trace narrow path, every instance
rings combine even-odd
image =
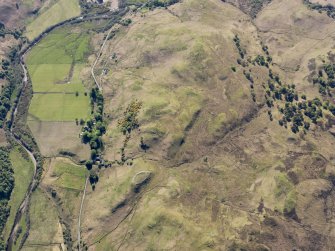
[[[113,29],[113,27],[112,27],[107,34],[107,35],[100,49],[97,57],[92,67],[91,68],[91,74],[93,78],[95,83],[101,92],[102,91],[103,91],[102,87],[100,83],[99,84],[95,75],[94,70],[102,54],[102,52],[109,37]]]
[[[83,194],[81,202],[80,210],[78,218],[78,228],[77,232],[78,238],[78,250],[81,251],[81,218],[83,206],[86,194],[86,190],[89,178],[88,176],[86,179],[86,180]],[[95,82],[95,83],[100,91],[104,91],[103,90],[100,84],[97,80],[94,71],[94,69],[98,61],[99,60],[105,45],[111,32],[113,28],[113,26],[109,31],[99,51],[98,57],[96,59],[94,63],[91,68],[91,74]]]
[[[80,232],[81,228],[81,218],[83,206],[85,198],[87,185],[88,183],[89,177],[89,175],[86,179],[85,185],[82,198],[81,203],[80,210],[78,218],[78,233],[77,231],[78,237],[78,250],[81,251],[81,236]]]

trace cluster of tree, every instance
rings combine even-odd
[[[14,30],[6,29],[5,25],[1,22],[0,23],[0,38],[2,37],[4,38],[6,34],[11,35],[13,35],[15,39],[17,39],[21,37],[22,33],[22,31],[18,30]]]
[[[267,57],[259,55],[253,60],[253,64],[257,63],[257,65],[267,67],[269,74],[267,85],[263,84],[263,88],[265,89],[265,96],[266,104],[270,109],[273,107],[277,107],[282,115],[282,118],[278,120],[279,124],[287,128],[289,125],[293,133],[297,133],[301,129],[305,131],[309,130],[311,123],[317,124],[320,119],[324,116],[324,111],[329,110],[335,117],[335,106],[329,103],[328,101],[324,102],[317,98],[308,101],[306,95],[302,94],[300,98],[296,90],[296,86],[293,84],[283,84],[278,74],[275,74],[272,70],[270,66],[272,59],[268,51],[268,47],[262,44],[262,48]],[[319,71],[319,75],[313,81],[320,84],[321,88],[328,90],[335,87],[335,64],[327,64]],[[256,100],[256,96],[254,90],[254,80],[251,74],[251,71],[243,70],[244,75],[250,84],[252,97],[255,102]],[[240,54],[241,58],[246,56],[245,51],[240,48],[240,39],[235,35],[234,41]],[[273,116],[271,110],[269,110],[268,114],[271,121],[273,120]],[[250,56],[247,60],[247,66],[250,62]]]
[[[272,62],[272,58],[269,55],[265,57],[262,55],[257,55],[255,59],[253,60],[253,64],[255,64],[255,63],[259,65],[260,66],[264,66],[268,68],[269,68],[269,64]]]
[[[264,5],[272,1],[270,0],[247,0],[246,2],[245,0],[247,6],[250,6],[250,10],[246,12],[253,18],[256,18],[257,14],[260,12]]]
[[[333,106],[326,102],[322,103],[321,99],[315,98],[312,100],[307,100],[307,96],[303,94],[300,98],[297,92],[294,84],[291,85],[283,84],[280,79],[279,76],[274,74],[270,68],[269,73],[268,87],[267,85],[266,89],[266,93],[265,97],[267,106],[270,108],[277,104],[279,108],[279,112],[282,114],[282,118],[278,121],[280,125],[286,127],[287,129],[289,122],[292,132],[297,133],[302,129],[305,131],[309,130],[310,126],[310,122],[317,124],[318,120],[323,117],[323,110],[330,110],[335,116],[335,106],[333,111]],[[285,103],[284,107],[280,107],[280,101],[284,101]],[[272,121],[272,114],[270,114],[270,118]]]
[[[11,162],[10,163],[9,156],[9,150],[8,148],[0,147],[0,232],[1,234],[3,230],[10,212],[10,207],[8,206],[8,202],[10,198],[12,191],[14,187],[14,175]],[[0,246],[2,244],[0,239]]]
[[[120,24],[124,26],[129,26],[132,22],[133,21],[129,18],[125,19],[124,19],[120,21]]]
[[[82,13],[85,14],[100,14],[108,12],[110,10],[104,5],[100,4],[96,4],[96,3],[85,0],[80,0],[79,3],[81,7]]]
[[[94,170],[90,170],[89,180],[91,185],[92,185],[94,191],[95,186],[98,182],[99,181],[99,177],[96,171]]]
[[[118,126],[124,135],[132,133],[131,132],[131,131],[139,127],[138,116],[138,114],[142,106],[142,102],[141,102],[137,100],[133,100],[127,107],[123,115],[123,117],[118,120]]]
[[[142,106],[142,102],[141,102],[137,100],[133,100],[127,107],[123,115],[118,121],[118,126],[121,132],[126,136],[124,140],[123,145],[120,150],[121,150],[121,160],[120,164],[124,164],[126,161],[125,149],[130,139],[131,132],[139,127],[138,114]]]
[[[304,4],[305,4],[310,8],[314,10],[316,10],[321,13],[324,12],[326,12],[328,16],[334,19],[335,19],[335,8],[332,4],[322,5],[318,3],[312,3],[308,0],[304,0]]]
[[[326,64],[320,69],[319,70],[317,76],[314,76],[313,79],[313,84],[318,84],[320,94],[325,95],[332,96],[331,89],[334,89],[335,87],[335,64]]]
[[[261,42],[262,49],[265,54],[265,58],[263,55],[257,55],[255,59],[253,61],[254,65],[256,63],[260,66],[265,66],[269,68],[269,66],[272,62],[272,57],[271,57],[269,52],[268,50],[268,46],[267,46],[262,43]]]
[[[102,136],[106,131],[106,126],[103,120],[103,111],[104,99],[102,94],[98,88],[93,88],[90,93],[90,97],[92,109],[92,114],[90,118],[85,123],[82,119],[80,122],[83,126],[82,131],[82,142],[85,144],[89,144],[91,149],[91,159],[94,160],[96,159],[103,148]]]

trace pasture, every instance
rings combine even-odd
[[[33,165],[28,156],[25,152],[20,152],[25,150],[21,148],[17,147],[10,152],[10,160],[12,164],[14,172],[15,186],[10,198],[9,205],[11,209],[10,214],[5,227],[4,232],[5,239],[7,239],[11,228],[13,224],[16,213],[20,205],[24,198],[31,180],[33,175],[34,169]]]
[[[73,238],[76,238],[77,223],[82,193],[86,180],[86,176],[89,174],[85,166],[76,165],[75,163],[70,160],[66,158],[55,158],[49,159],[49,162],[45,164],[46,173],[42,181],[42,186],[46,188],[50,188],[56,192],[56,199],[59,209],[58,213],[59,213],[61,218],[68,224],[71,230]]]
[[[57,210],[54,206],[52,201],[50,201],[45,193],[41,189],[37,189],[33,194],[31,199],[30,214],[30,229],[28,238],[25,243],[23,250],[34,250],[36,249],[31,249],[30,245],[46,245],[41,249],[36,250],[45,250],[52,247],[51,243],[62,243],[63,240],[62,231],[58,217]]]
[[[45,30],[49,27],[58,23],[76,16],[80,16],[80,6],[78,0],[59,0],[50,7],[43,11],[43,9],[41,10],[41,14],[37,15],[37,17],[27,26],[25,34],[29,40],[33,40],[35,38]]]
[[[80,131],[80,127],[76,125],[75,120],[86,119],[89,117],[90,109],[90,103],[88,95],[87,85],[84,81],[83,72],[87,72],[86,60],[90,50],[90,45],[89,32],[80,26],[66,26],[52,32],[30,51],[26,57],[27,68],[32,82],[33,90],[33,97],[29,109],[28,124],[37,140],[42,153],[51,156],[57,155],[60,150],[70,150],[84,158],[88,152],[81,145],[79,135]],[[55,125],[50,127],[50,122],[55,122]],[[72,134],[67,133],[69,128]],[[60,129],[64,134],[59,134]],[[55,137],[49,137],[49,135],[55,135]],[[42,129],[48,128],[47,132]]]
[[[73,121],[73,124],[76,118],[81,119],[81,118],[86,119],[88,116],[90,111],[89,102],[89,98],[82,94],[78,96],[74,94],[52,93],[54,94],[34,94],[30,107],[29,112],[30,114],[39,120],[44,121]]]
[[[68,189],[72,189],[81,190],[84,188],[86,177],[88,173],[87,169],[83,166],[81,166],[77,165],[70,161],[66,159],[58,159],[58,160],[54,162],[54,164],[52,172],[52,176],[54,177],[58,177],[55,183],[56,186]]]
[[[89,36],[79,31],[74,32],[72,29],[68,28],[57,30],[49,35],[30,51],[26,59],[29,73],[32,81],[34,95],[32,101],[29,112],[32,116],[42,121],[73,121],[77,118],[81,118],[85,119],[88,115],[89,111],[89,98],[84,95],[85,91],[80,75],[85,65],[83,64],[89,49]],[[78,92],[78,96],[74,95]]]

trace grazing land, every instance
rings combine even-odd
[[[14,188],[10,198],[9,205],[11,209],[10,213],[4,232],[5,239],[7,239],[10,231],[12,227],[16,213],[24,198],[31,180],[33,175],[34,169],[33,164],[27,155],[21,147],[16,147],[11,151],[10,156],[10,160],[12,164],[14,172],[15,183],[18,184]]]
[[[54,177],[58,177],[56,183],[55,181],[55,185],[63,188],[70,189],[83,190],[86,178],[88,174],[87,170],[85,167],[76,165],[72,163],[69,160],[65,159],[61,159],[54,162],[53,170],[51,176]]]
[[[73,162],[66,158],[52,158],[45,165],[46,172],[41,184],[44,190],[47,191],[55,204],[60,218],[61,218],[65,225],[62,225],[63,231],[67,231],[72,238],[71,242],[67,242],[68,246],[74,244],[77,238],[77,231],[78,217],[82,193],[85,185],[86,179],[89,174],[85,166],[76,165]]]
[[[80,8],[78,0],[58,0],[54,1],[53,5],[45,10],[38,14],[36,18],[27,26],[25,34],[29,40],[33,40],[35,38],[45,30],[49,27],[63,21],[76,16],[80,16]]]
[[[24,245],[22,250],[58,250],[61,243],[63,243],[62,229],[59,220],[57,211],[53,204],[53,203],[41,189],[37,189],[34,193],[31,199],[31,204],[29,217],[30,219],[30,225],[29,236]]]
[[[89,34],[79,27],[66,27],[54,31],[46,37],[36,46],[31,50],[27,56],[27,64],[33,87],[33,97],[29,109],[28,125],[30,126],[41,148],[42,153],[49,156],[57,153],[61,150],[67,150],[74,152],[80,156],[85,156],[87,152],[79,140],[80,126],[75,122],[81,119],[86,120],[90,113],[90,103],[87,91],[82,74],[86,67],[86,60],[90,49]],[[55,128],[60,125],[64,130],[64,135],[55,135],[54,141],[52,141],[53,137],[44,137],[44,128]],[[71,136],[64,129],[70,130]],[[53,135],[52,131],[49,131],[50,135]],[[54,127],[52,122],[56,123]],[[61,142],[62,139],[66,141]]]

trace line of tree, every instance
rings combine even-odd
[[[91,117],[85,122],[81,120],[80,123],[83,124],[82,132],[81,136],[83,144],[89,144],[91,151],[91,160],[95,161],[100,154],[103,149],[103,144],[102,137],[106,132],[106,125],[103,119],[103,113],[104,99],[102,94],[98,88],[92,88],[90,92],[90,99],[91,103],[92,111]]]

